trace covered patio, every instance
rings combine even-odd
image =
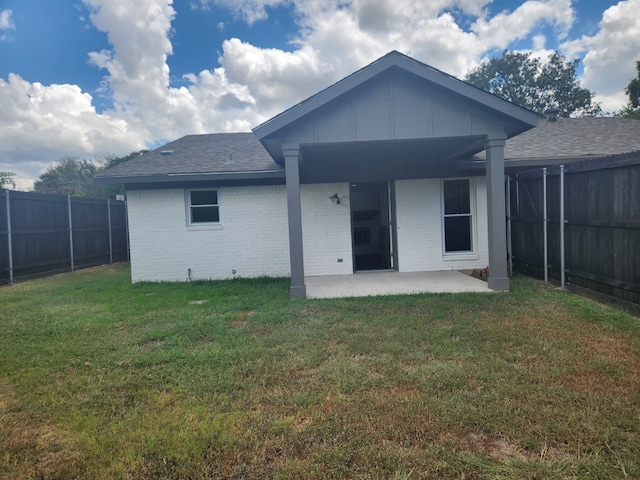
[[[489,281],[476,288],[508,291],[504,173],[504,148],[506,140],[535,126],[539,119],[538,115],[494,96],[397,52],[391,53],[255,128],[253,132],[277,164],[284,166],[287,202],[291,288],[292,297],[359,296],[428,291],[460,291],[459,276],[450,271],[490,266]],[[380,267],[392,270],[378,276],[359,273],[356,246],[380,245]],[[377,205],[364,207],[353,202],[356,187],[365,182],[385,184]],[[485,173],[473,180],[458,163],[482,151],[486,154]],[[378,218],[379,238],[372,243],[370,230],[355,228],[355,223],[365,221],[362,212],[374,212],[369,218]],[[324,188],[334,189],[312,202],[308,192],[318,192]],[[336,208],[329,211],[321,207],[334,200]],[[319,279],[304,274],[309,273],[328,275]],[[418,276],[406,282],[404,277],[409,274]],[[310,213],[303,219],[303,205]],[[431,271],[435,277],[416,272]],[[451,281],[442,275],[455,275]]]
[[[304,277],[307,289],[307,298],[335,298],[358,297],[405,294],[430,293],[493,292],[489,287],[487,282],[458,271],[410,272],[384,271],[386,272],[364,272],[351,275],[317,276]]]

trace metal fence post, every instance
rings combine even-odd
[[[513,255],[512,240],[511,207],[511,181],[510,176],[506,175],[506,194],[507,200],[506,204],[507,222],[507,243],[508,267],[508,273],[511,277],[513,274]]]
[[[546,285],[548,282],[548,237],[547,224],[548,220],[547,203],[547,170],[546,166],[543,170],[543,241],[544,263],[544,281]]]
[[[11,225],[10,204],[10,197],[9,190],[5,190],[6,207],[7,221],[7,234],[8,256],[9,278],[9,285],[13,285],[14,281],[13,262],[12,239]]]
[[[560,257],[561,289],[565,289],[565,221],[565,217],[564,178],[564,165],[560,165]]]
[[[72,212],[71,203],[71,196],[67,196],[68,212],[69,233],[70,255],[70,263],[71,271],[74,272],[74,259],[73,236]]]
[[[124,204],[124,211],[125,225],[126,241],[127,261],[131,262],[130,249],[129,227],[128,210],[128,203],[125,199]]]
[[[113,256],[112,235],[112,229],[111,212],[111,208],[110,199],[107,199],[108,219],[109,244],[110,264],[113,264]]]

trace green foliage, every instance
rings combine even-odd
[[[640,61],[636,61],[637,78],[631,80],[627,87],[625,89],[625,94],[629,97],[629,101],[627,105],[619,114],[620,116],[630,118],[640,119]]]
[[[11,185],[14,189],[16,185],[14,178],[16,174],[12,172],[4,172],[0,171],[0,188],[3,188],[4,186]]]
[[[39,180],[35,182],[34,189],[36,192],[53,194],[68,195],[82,197],[92,197],[101,198],[98,192],[101,189],[93,184],[93,176],[97,173],[98,169],[95,164],[87,160],[71,157],[63,157],[57,161],[54,165],[50,166],[45,173],[41,175]]]
[[[134,152],[122,157],[109,156],[99,163],[74,157],[63,157],[45,171],[35,183],[34,190],[35,192],[93,198],[114,198],[119,194],[124,194],[124,186],[120,184],[103,186],[94,183],[93,176],[102,171],[141,155],[144,151]]]
[[[492,59],[469,72],[465,78],[467,82],[509,101],[535,112],[543,116],[548,109],[558,108],[560,117],[579,116],[594,116],[602,113],[600,105],[592,101],[593,93],[582,87],[576,77],[576,70],[579,64],[579,60],[568,62],[564,56],[556,52],[550,56],[548,62],[544,63],[530,53],[523,53],[504,51],[502,57]]]

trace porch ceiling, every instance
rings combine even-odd
[[[420,177],[436,177],[448,175],[458,170],[458,159],[467,159],[484,149],[485,136],[463,136],[400,140],[365,141],[313,144],[301,144],[302,164],[300,168],[301,181],[306,182],[361,181],[396,179]]]

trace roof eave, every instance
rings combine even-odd
[[[214,180],[223,180],[227,181],[240,180],[253,180],[281,178],[285,178],[285,170],[268,170],[265,171],[225,172],[182,173],[146,174],[137,175],[115,176],[95,176],[93,181],[97,184],[131,184],[177,182],[188,182]]]
[[[547,166],[558,165],[565,163],[596,158],[601,158],[608,155],[599,154],[598,155],[576,156],[553,157],[541,158],[536,157],[524,158],[505,158],[504,164],[506,169],[534,168]],[[472,170],[480,169],[484,170],[486,167],[486,159],[477,159],[475,160],[464,160],[459,162],[459,169]]]

